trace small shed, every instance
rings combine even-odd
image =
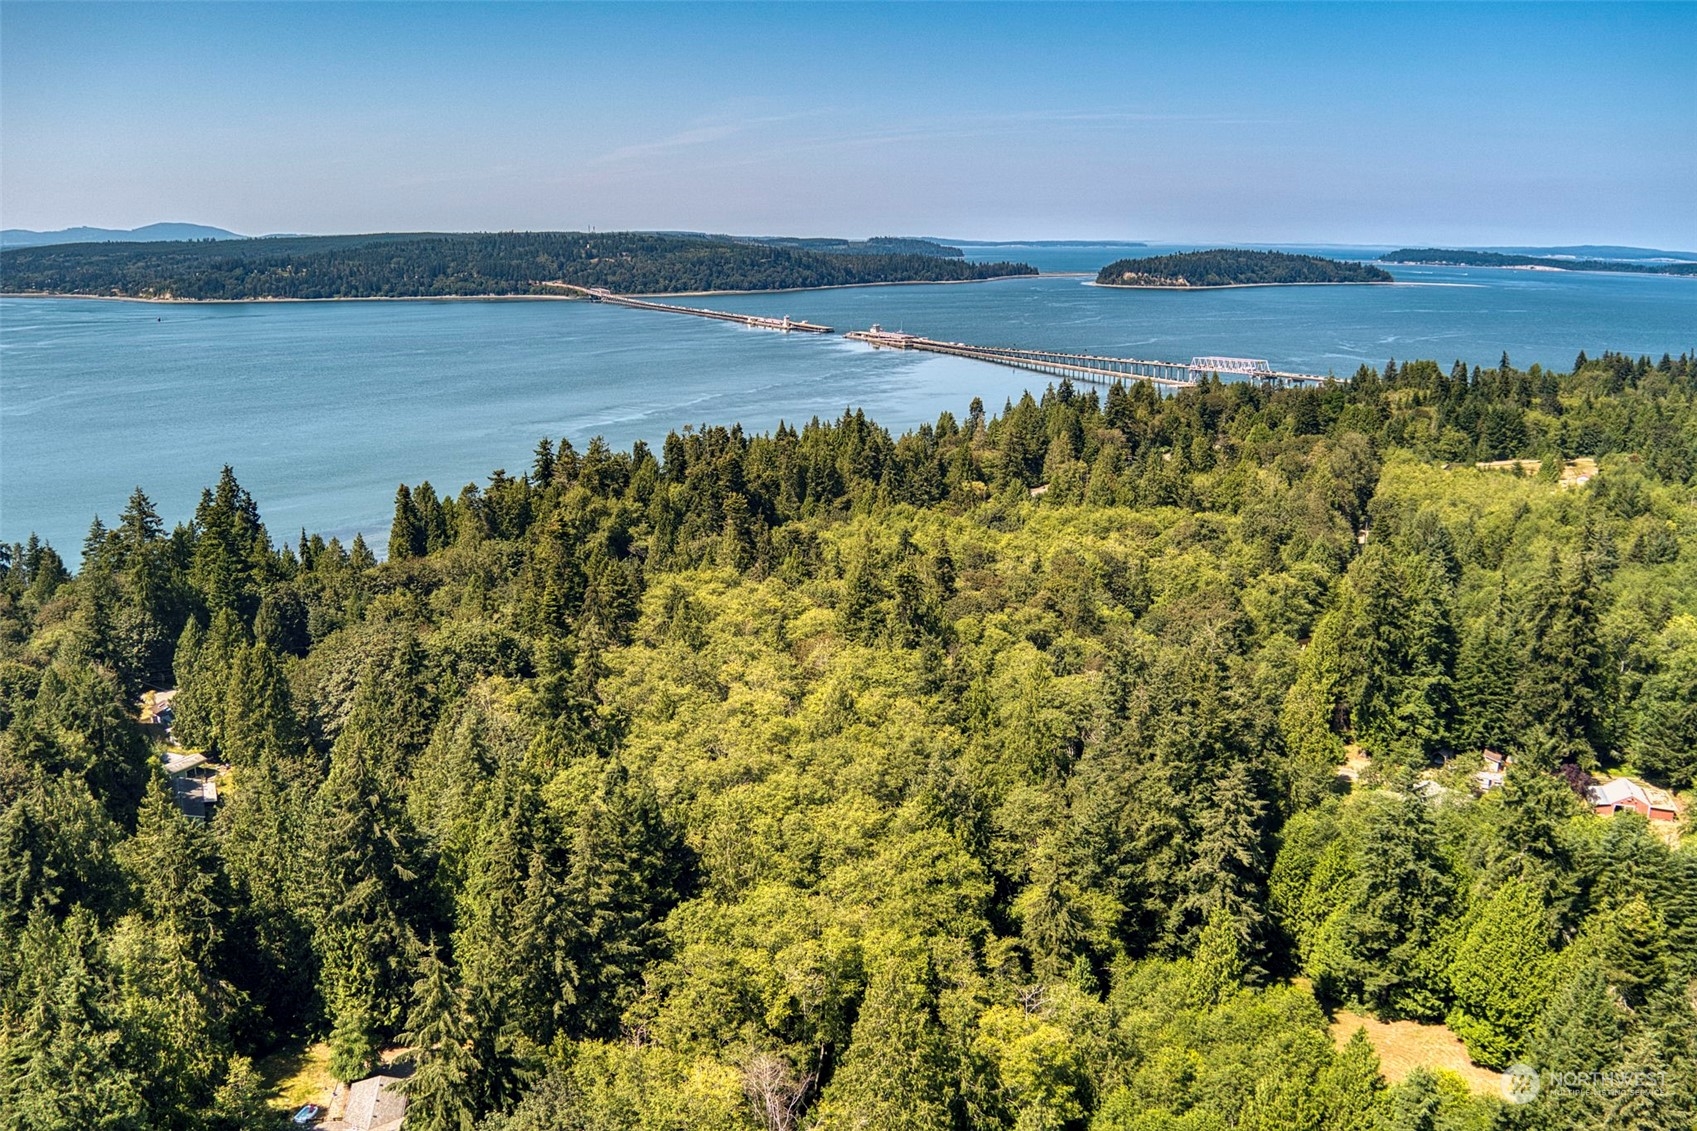
[[[343,1116],[343,1125],[353,1131],[399,1131],[405,1116],[408,1097],[399,1089],[400,1077],[377,1074],[350,1085]]]

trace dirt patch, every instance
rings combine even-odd
[[[1475,1094],[1500,1095],[1500,1073],[1472,1063],[1462,1042],[1444,1025],[1405,1021],[1386,1022],[1345,1010],[1336,1012],[1331,1028],[1333,1038],[1340,1048],[1350,1040],[1357,1028],[1363,1028],[1380,1061],[1382,1075],[1392,1083],[1400,1082],[1415,1068],[1442,1069],[1460,1076]]]
[[[1558,485],[1563,488],[1571,488],[1582,485],[1597,475],[1598,468],[1596,459],[1591,457],[1581,457],[1564,462]],[[1529,476],[1534,475],[1540,470],[1541,464],[1539,460],[1508,459],[1502,460],[1477,462],[1475,466],[1482,470],[1513,470],[1519,474]]]
[[[1347,744],[1345,748],[1345,761],[1337,769],[1337,776],[1345,779],[1353,783],[1357,781],[1370,765],[1370,759],[1364,750],[1357,744]]]

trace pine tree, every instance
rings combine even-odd
[[[292,768],[264,751],[234,769],[235,788],[222,800],[214,824],[232,884],[240,894],[239,918],[229,935],[241,939],[233,978],[249,990],[261,1039],[291,1032],[307,1021],[314,1004],[318,959],[312,947],[313,925],[319,911],[314,859],[319,847],[312,840],[311,780],[298,765]]]
[[[1675,788],[1697,785],[1697,625],[1688,618],[1676,618],[1662,637],[1669,642],[1657,670],[1645,680],[1631,708],[1631,749],[1639,766],[1649,775]]]
[[[237,650],[230,667],[227,695],[222,711],[220,750],[231,764],[252,764],[266,757],[285,764],[301,755],[305,739],[294,712],[290,690],[278,658],[265,644],[255,643]]]
[[[1598,954],[1608,980],[1628,1007],[1638,1009],[1667,986],[1674,969],[1669,953],[1666,924],[1641,896],[1627,902],[1592,921],[1598,943]]]
[[[231,678],[236,658],[247,644],[246,632],[231,609],[222,607],[215,615],[209,631],[201,637],[198,628],[185,627],[183,636],[179,639],[177,665],[187,661],[187,668],[178,667],[179,693],[173,705],[172,736],[186,746],[217,747],[223,732]]]
[[[319,876],[315,888],[319,908],[313,944],[322,964],[321,986],[334,1023],[331,1043],[339,1075],[368,1068],[379,1038],[398,1027],[411,981],[410,955],[416,944],[412,922],[413,902],[422,894],[421,867],[413,835],[388,786],[376,776],[375,737],[352,718],[332,749],[331,771],[315,798],[314,834]]]
[[[546,436],[539,440],[535,450],[531,477],[534,484],[539,488],[544,488],[551,484],[554,478],[555,466],[555,457],[552,443]]]
[[[416,1069],[402,1086],[409,1101],[406,1125],[426,1131],[472,1131],[478,1113],[472,1098],[480,1084],[481,1066],[477,1063],[469,1038],[469,1020],[462,992],[453,983],[451,972],[433,944],[422,956],[402,1039],[414,1050]]]
[[[413,494],[413,505],[418,518],[421,549],[420,555],[439,551],[452,543],[452,534],[443,505],[429,481],[423,481]]]
[[[146,546],[162,538],[164,529],[162,520],[153,504],[141,487],[137,486],[120,517],[119,527],[113,532],[118,538],[125,565]]]
[[[1278,725],[1285,744],[1293,809],[1312,803],[1328,788],[1344,755],[1343,735],[1348,734],[1352,704],[1359,696],[1358,687],[1364,677],[1358,656],[1348,644],[1358,626],[1359,608],[1351,588],[1344,585],[1336,606],[1319,618],[1308,646],[1298,659],[1296,677],[1283,702]]]
[[[0,1111],[4,1111],[8,1126],[28,1131],[82,1131],[87,1128],[139,1131],[148,1125],[143,1081],[126,1063],[109,990],[98,967],[98,944],[92,916],[78,910],[46,944],[39,959],[54,976],[41,978],[20,1030],[6,1035],[7,1068],[0,1082]]]
[[[394,512],[388,543],[388,558],[393,562],[421,556],[426,552],[426,534],[423,521],[415,504],[411,489],[404,483],[398,487],[395,499]]]
[[[1329,1131],[1372,1131],[1379,1098],[1384,1086],[1379,1059],[1363,1028],[1358,1027],[1330,1065],[1322,1069],[1315,1083],[1315,1091],[1324,1111],[1319,1126]]]
[[[195,537],[189,578],[209,616],[214,616],[226,610],[246,623],[257,609],[257,576],[270,545],[253,499],[236,481],[231,467],[225,466],[216,490],[204,492],[195,516]]]
[[[1267,856],[1266,803],[1259,795],[1255,776],[1246,764],[1238,763],[1213,791],[1198,797],[1197,844],[1185,882],[1185,894],[1175,909],[1179,923],[1189,920],[1190,928],[1178,927],[1174,933],[1180,938],[1205,924],[1228,923],[1240,934],[1236,943],[1245,957],[1261,954],[1266,902]],[[1247,973],[1252,980],[1260,973],[1252,961]]]
[[[1466,1044],[1474,1062],[1502,1069],[1517,1058],[1546,998],[1553,958],[1547,935],[1546,910],[1532,887],[1513,881],[1501,887],[1481,909],[1461,941],[1449,970],[1449,982],[1456,998],[1446,1023]]]
[[[1592,762],[1603,741],[1601,729],[1606,673],[1597,606],[1597,587],[1588,556],[1581,555],[1573,568],[1564,571],[1558,558],[1552,556],[1546,576],[1534,596],[1526,621],[1529,642],[1519,687],[1521,729],[1545,728],[1566,755]]]
[[[1658,1094],[1659,1086],[1667,1076],[1669,1065],[1651,1034],[1640,1030],[1627,1040],[1618,1073],[1622,1081],[1607,1089],[1602,1106],[1600,1125],[1616,1131],[1663,1131],[1682,1122],[1689,1128],[1690,1099]],[[1676,1111],[1681,1105],[1689,1110],[1683,1113]]]
[[[1432,820],[1422,800],[1412,796],[1385,798],[1368,811],[1356,855],[1356,888],[1351,902],[1337,913],[1341,953],[1324,961],[1338,968],[1321,970],[1324,978],[1337,978],[1347,990],[1386,1019],[1406,1018],[1427,1019],[1441,1016],[1447,992],[1441,953],[1437,947],[1454,885],[1444,865]]]
[[[1243,929],[1224,908],[1215,908],[1198,934],[1191,962],[1186,998],[1193,1007],[1203,1009],[1216,1007],[1242,989],[1248,969],[1242,944]]]
[[[1457,736],[1470,750],[1507,749],[1515,733],[1512,721],[1515,717],[1517,658],[1510,611],[1505,593],[1500,586],[1489,615],[1476,622],[1461,646],[1456,668],[1456,697],[1459,720]]]
[[[124,843],[121,856],[137,887],[140,909],[148,920],[166,925],[187,943],[194,961],[208,963],[222,933],[230,898],[216,844],[203,824],[189,820],[177,807],[162,771],[155,770],[140,806],[134,835]]]
[[[822,1126],[879,1128],[883,1131],[932,1131],[953,1125],[950,1113],[955,1074],[949,1060],[945,1038],[935,1016],[935,999],[911,970],[893,959],[870,980],[843,1062],[821,1099],[819,1113]]]
[[[367,546],[362,533],[356,533],[351,544],[349,561],[352,568],[356,573],[363,573],[374,567],[377,563],[374,555]]]
[[[636,990],[644,967],[664,944],[659,922],[682,895],[686,880],[683,845],[661,817],[652,789],[632,780],[625,766],[613,761],[604,772],[594,801],[582,816],[572,843],[570,870],[565,881],[566,899],[581,918],[580,953],[574,956],[576,968],[585,972],[572,1012],[573,1028],[578,1035],[611,1033]]]
[[[1042,980],[1056,980],[1068,966],[1090,930],[1089,914],[1083,905],[1083,896],[1077,885],[1065,874],[1055,851],[1039,849],[1031,876],[1014,902],[1013,911],[1020,921],[1021,936],[1031,957],[1034,973]]]

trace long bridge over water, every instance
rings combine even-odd
[[[875,325],[870,330],[850,332],[845,337],[881,348],[907,349],[944,354],[1034,371],[1089,384],[1110,385],[1136,379],[1169,388],[1192,387],[1208,375],[1237,376],[1279,383],[1324,383],[1329,377],[1273,370],[1266,360],[1211,356],[1193,358],[1190,363],[1173,362],[945,342],[905,333],[886,331]]]
[[[1187,363],[946,342],[906,333],[887,331],[875,325],[868,330],[849,332],[844,337],[877,347],[932,352],[1028,370],[1077,382],[1105,386],[1137,380],[1172,389],[1191,387],[1210,375],[1233,376],[1284,384],[1321,384],[1332,378],[1272,369],[1266,360],[1212,356],[1196,357]],[[599,302],[659,312],[699,316],[758,328],[824,334],[835,332],[830,327],[797,320],[742,314],[656,302],[616,293],[604,288],[591,288],[565,283],[546,284]]]
[[[552,283],[547,285],[578,293],[594,301],[653,311],[691,315],[726,321],[758,328],[822,334],[833,333],[832,327],[791,319],[786,315],[780,318],[743,314],[655,302],[615,293],[603,288],[589,288],[563,283]]]

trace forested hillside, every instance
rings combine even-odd
[[[1426,248],[1422,249],[1402,249],[1379,256],[1381,262],[1394,263],[1503,267],[1534,267],[1557,270],[1629,272],[1658,274],[1697,275],[1697,262],[1646,262],[1639,260],[1583,258],[1526,255],[1471,250]]]
[[[363,1076],[386,1047],[411,1049],[409,1129],[982,1128],[1130,1131],[1690,1128],[1696,1106],[1697,849],[1671,846],[1638,815],[1593,816],[1573,789],[1587,773],[1624,768],[1679,790],[1697,773],[1697,362],[1605,356],[1566,373],[1406,363],[1313,391],[1210,382],[1163,399],[1144,386],[1083,395],[1067,385],[988,413],[979,403],[898,438],[856,413],[766,435],[702,426],[626,452],[541,442],[531,468],[445,494],[424,483],[398,491],[385,562],[363,543],[276,535],[228,469],[186,523],[168,531],[139,488],[110,527],[95,522],[74,578],[56,550],[31,542],[0,555],[0,1118],[8,1129],[267,1127],[262,1056],[327,1038],[340,1079]],[[1427,1070],[1389,1086],[1365,1037],[1334,1044],[1327,1012],[1345,1006],[1383,1018],[1448,1022],[1480,1064],[1627,1075],[1634,1087],[1580,1079],[1516,1108]],[[230,766],[205,824],[179,814],[136,699],[176,686],[174,740]],[[1474,794],[1484,746],[1513,756],[1503,787]],[[1515,455],[1543,462],[1536,475],[1473,466]],[[1338,776],[1349,743],[1369,755],[1354,785]],[[1599,462],[1584,484],[1563,469],[1573,455]]]
[[[833,238],[759,237],[741,237],[747,241],[772,246],[845,254],[912,254],[959,258],[965,256],[961,248],[921,238],[889,237],[872,237],[866,240],[853,240]]]
[[[1096,284],[1108,286],[1193,288],[1249,285],[1392,282],[1394,278],[1380,267],[1307,255],[1239,249],[1217,249],[1119,260],[1100,269]]]
[[[724,237],[668,236],[644,233],[392,234],[130,244],[109,243],[11,249],[0,252],[0,286],[8,292],[212,300],[440,297],[550,293],[544,283],[562,282],[632,294],[714,290],[763,290],[906,281],[960,281],[1037,272],[1023,263],[970,263],[929,251],[829,251],[746,242]]]

